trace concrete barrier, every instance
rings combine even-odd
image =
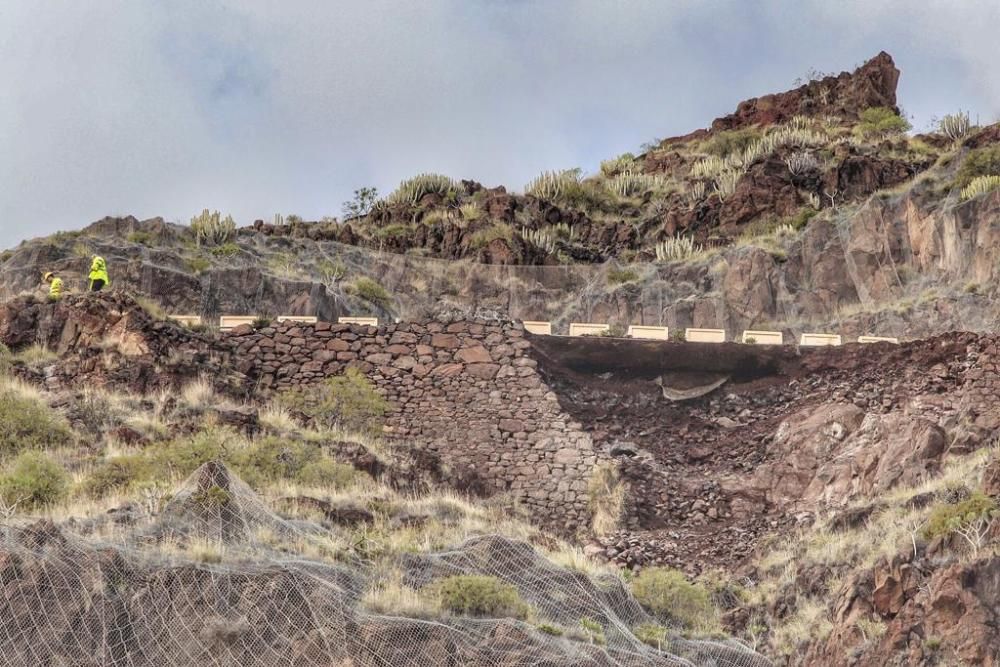
[[[314,324],[318,322],[318,318],[315,316],[278,316],[277,320],[280,324],[280,322],[298,322],[303,323]]]
[[[343,324],[351,324],[371,326],[378,326],[378,319],[374,317],[338,317],[338,323]]]
[[[800,338],[800,346],[838,346],[842,345],[842,339],[841,335],[833,334],[803,333]]]
[[[545,321],[522,321],[525,330],[533,334],[542,335],[552,335],[552,327],[551,322]]]
[[[719,329],[687,328],[685,331],[685,340],[689,342],[714,343],[722,343],[726,342],[726,330]]]
[[[569,329],[569,336],[596,335],[600,335],[609,330],[609,324],[585,323],[571,323]]]
[[[666,327],[658,326],[630,325],[627,332],[629,336],[642,339],[665,340],[669,340],[669,329]]]
[[[224,331],[232,329],[245,324],[249,324],[251,325],[259,318],[256,316],[221,316],[219,323],[219,329]]]
[[[192,315],[167,315],[168,319],[187,327],[201,326],[202,322],[202,318],[200,316]]]
[[[741,339],[743,343],[751,343],[761,345],[779,345],[783,344],[783,333],[779,331],[747,330],[743,332]]]
[[[899,339],[894,337],[863,336],[859,336],[857,340],[858,343],[868,344],[869,343],[886,342],[894,344],[899,344]]]

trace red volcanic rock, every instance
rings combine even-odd
[[[751,125],[767,125],[785,122],[796,115],[832,115],[847,119],[856,119],[861,111],[870,107],[885,107],[896,108],[896,88],[900,73],[889,53],[881,52],[852,73],[845,72],[810,82],[790,91],[753,98],[740,103],[734,113],[715,120],[710,127],[712,131],[730,130]]]

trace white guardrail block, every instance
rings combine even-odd
[[[551,322],[545,321],[522,321],[525,330],[533,334],[540,335],[552,335],[552,327]]]
[[[219,323],[219,329],[224,331],[233,329],[239,326],[246,324],[251,325],[258,319],[257,316],[221,316]]]
[[[595,335],[599,335],[609,330],[609,324],[583,323],[571,323],[569,327],[569,336]]]
[[[343,324],[351,324],[371,326],[378,326],[378,319],[374,317],[338,317],[338,323]]]
[[[802,333],[800,339],[800,346],[838,346],[842,345],[842,337],[836,334]]]
[[[894,337],[865,336],[859,336],[857,340],[858,343],[868,344],[869,343],[886,342],[894,344],[899,344],[899,339]]]
[[[669,340],[669,331],[668,327],[656,326],[634,325],[630,325],[627,332],[627,335],[637,339]]]
[[[318,323],[318,318],[315,316],[278,316],[277,319],[278,323],[285,322],[295,322],[313,324]]]
[[[202,318],[200,316],[192,315],[167,315],[168,319],[188,327],[200,326],[202,322]]]
[[[721,329],[687,328],[685,331],[685,340],[689,342],[714,343],[722,343],[726,342],[726,331]]]
[[[741,339],[743,343],[751,343],[759,345],[783,345],[783,333],[779,331],[747,330],[743,332]]]

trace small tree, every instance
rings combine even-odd
[[[322,384],[290,390],[279,395],[278,402],[289,409],[303,414],[312,420],[326,427],[340,426],[347,430],[375,434],[381,431],[384,416],[389,406],[387,402],[357,368],[347,368],[344,375],[333,377]]]
[[[348,219],[362,217],[368,215],[379,198],[379,194],[377,188],[373,187],[364,187],[354,190],[352,199],[343,203],[342,210],[345,218]]]
[[[860,113],[860,122],[854,131],[864,138],[883,138],[895,134],[903,133],[911,129],[911,124],[904,118],[888,107],[870,107]]]

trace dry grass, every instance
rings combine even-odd
[[[442,613],[439,601],[436,596],[424,594],[416,590],[406,586],[402,583],[402,573],[397,569],[392,569],[385,573],[365,594],[362,599],[362,605],[373,612],[390,616],[400,616],[410,618],[424,618],[439,617]]]
[[[596,465],[588,485],[589,506],[592,512],[592,530],[597,535],[606,535],[615,531],[618,527],[624,505],[626,490],[625,485],[620,481],[616,466],[609,461]]]
[[[13,359],[31,368],[40,368],[55,362],[58,358],[58,355],[44,346],[39,344],[33,344],[14,355]]]
[[[259,422],[268,430],[280,433],[296,432],[300,430],[300,427],[288,409],[280,405],[273,404],[269,404],[259,411]]]
[[[773,599],[792,597],[796,600],[794,613],[772,625],[771,647],[783,655],[792,654],[803,641],[823,637],[832,627],[828,611],[829,601],[837,599],[841,586],[852,570],[873,568],[881,559],[890,559],[902,551],[914,548],[922,539],[920,532],[935,503],[918,508],[909,508],[905,505],[916,496],[928,493],[942,495],[949,489],[978,487],[983,470],[995,452],[990,445],[970,454],[949,460],[938,476],[927,479],[918,485],[898,488],[880,497],[885,507],[877,511],[862,525],[854,529],[836,531],[830,528],[830,518],[818,520],[813,526],[766,546],[757,560],[757,566],[762,575],[761,581],[748,590],[751,605],[767,607]],[[812,597],[799,592],[797,586],[801,573],[821,564],[830,574],[822,594]],[[868,641],[878,637],[879,624],[873,621],[860,630]],[[859,499],[848,507],[861,507],[871,503],[873,499]]]
[[[218,402],[216,394],[211,384],[206,378],[202,377],[189,383],[182,387],[179,395],[181,402],[191,408],[203,408],[207,406],[213,405]]]

